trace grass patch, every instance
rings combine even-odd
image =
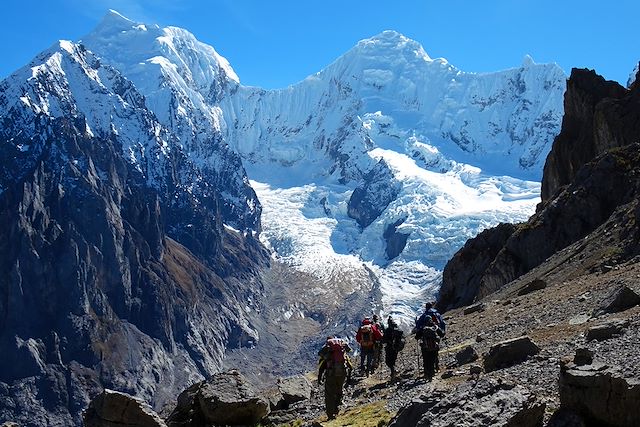
[[[328,421],[322,421],[322,426],[327,427],[345,427],[349,426],[358,427],[383,427],[388,425],[393,416],[386,408],[384,400],[369,404],[353,407],[339,414],[336,419]]]

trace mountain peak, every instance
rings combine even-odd
[[[115,10],[109,9],[98,25],[95,31],[103,31],[108,29],[112,31],[124,30],[130,28],[136,24],[135,22],[121,14]]]
[[[431,60],[421,44],[413,40],[394,30],[386,30],[374,36],[360,41],[355,48],[367,53],[379,52],[379,55],[392,54],[395,52],[402,52],[413,53],[418,58],[427,61]]]

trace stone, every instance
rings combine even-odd
[[[463,311],[463,315],[468,315],[476,312],[480,312],[485,310],[485,304],[483,303],[477,303],[466,307]]]
[[[530,282],[529,282],[520,288],[517,293],[518,296],[526,295],[535,291],[545,289],[547,286],[547,282],[543,280],[539,279],[537,279]]]
[[[542,425],[545,408],[545,404],[540,402],[533,392],[521,386],[492,379],[482,379],[482,380],[464,383],[459,387],[444,394],[430,396],[430,400],[423,399],[418,402],[414,402],[406,407],[401,409],[391,422],[390,427],[416,426],[421,427],[433,427],[456,426],[460,427],[501,426],[537,427]]]
[[[169,426],[190,425],[255,425],[270,412],[269,400],[258,394],[239,371],[233,370],[213,375],[207,380],[194,385],[182,393],[179,397],[177,406],[167,419]]]
[[[523,361],[529,357],[538,354],[540,349],[527,335],[516,338],[500,342],[491,347],[488,353],[484,354],[484,370],[488,372],[514,365]]]
[[[587,427],[585,421],[582,416],[567,408],[559,408],[551,417],[546,427]]]
[[[478,376],[483,373],[483,370],[481,366],[479,365],[473,364],[469,366],[469,374],[473,376]]]
[[[83,415],[83,422],[85,427],[111,427],[126,426],[149,427],[166,427],[165,422],[152,410],[150,406],[141,400],[125,393],[105,389],[104,392],[94,398],[86,410]]]
[[[280,393],[282,396],[282,402],[277,406],[280,408],[287,408],[292,404],[301,401],[310,399],[312,391],[312,385],[306,377],[300,375],[286,378],[280,378],[277,385]]]
[[[569,364],[561,367],[559,388],[561,407],[569,409],[580,415],[591,423],[601,425],[609,425],[619,427],[636,427],[640,418],[640,378],[623,378],[616,368],[596,364],[581,366]]]
[[[640,295],[628,286],[622,286],[616,290],[606,298],[598,314],[609,313],[617,313],[628,309],[640,304]]]
[[[452,378],[454,375],[454,371],[448,369],[441,374],[441,378],[444,379]]]
[[[589,365],[593,363],[593,359],[594,353],[593,351],[586,348],[577,348],[573,361],[576,365],[580,366],[585,365]]]
[[[455,358],[458,366],[460,366],[476,361],[479,357],[476,351],[473,346],[467,345],[455,354]]]
[[[614,320],[601,325],[597,325],[592,327],[587,330],[586,337],[587,341],[597,340],[600,341],[606,340],[622,334],[627,326],[628,326],[628,322],[619,320]]]

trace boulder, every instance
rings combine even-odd
[[[520,288],[517,293],[518,296],[526,295],[535,291],[545,289],[547,286],[547,282],[543,280],[539,279],[537,279],[530,282],[529,282]]]
[[[302,376],[293,376],[295,377],[282,378],[278,380],[278,387],[279,391],[282,396],[282,401],[278,405],[279,408],[287,408],[292,404],[301,401],[310,399],[312,391],[312,385],[306,377]]]
[[[183,392],[178,398],[178,404],[167,420],[169,426],[196,425],[255,425],[270,412],[269,401],[257,393],[240,372],[233,370],[232,371],[216,374],[203,382],[196,384]]]
[[[577,348],[573,361],[577,366],[589,365],[593,363],[593,359],[594,353],[593,351],[586,348]]]
[[[536,427],[542,425],[545,407],[544,403],[539,402],[534,394],[522,386],[506,383],[502,383],[492,379],[485,379],[475,382],[468,382],[451,392],[438,396],[430,396],[430,400],[423,399],[415,402],[400,410],[389,426],[398,427],[410,426],[425,427],[435,427],[454,426],[459,427],[498,426]]]
[[[622,286],[611,293],[605,300],[601,308],[597,314],[612,313],[620,312],[628,309],[640,304],[640,295],[628,286]]]
[[[612,321],[599,325],[594,326],[588,329],[586,335],[587,341],[596,340],[601,341],[609,339],[615,336],[618,336],[622,334],[628,325],[628,322],[620,320],[612,320]]]
[[[595,425],[603,425],[619,427],[628,427],[637,426],[640,419],[640,378],[624,378],[619,374],[617,369],[600,364],[596,364],[580,366],[570,363],[561,367],[559,387],[561,407],[570,409]]]
[[[126,426],[149,427],[166,427],[164,421],[152,410],[150,406],[141,400],[125,393],[109,390],[108,389],[94,398],[83,415],[84,427],[113,427]]]
[[[484,370],[488,372],[507,367],[517,364],[536,354],[540,351],[539,347],[527,336],[522,336],[517,338],[506,340],[492,346],[487,354],[484,355]]]
[[[476,351],[473,346],[467,345],[457,352],[455,355],[456,362],[458,366],[460,366],[476,361],[479,357]]]
[[[546,427],[587,427],[583,417],[571,410],[566,408],[559,408],[551,417]]]
[[[483,303],[477,303],[466,307],[463,311],[463,315],[468,315],[476,312],[480,312],[485,310],[485,304]]]

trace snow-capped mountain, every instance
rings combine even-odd
[[[444,263],[468,238],[501,221],[523,221],[533,212],[538,201],[540,175],[546,153],[560,126],[565,77],[558,65],[534,63],[528,55],[520,67],[495,73],[479,74],[461,72],[443,59],[431,59],[420,44],[390,30],[361,42],[320,72],[288,88],[273,90],[242,86],[227,61],[184,29],[139,24],[111,11],[96,30],[83,38],[83,44],[108,64],[122,72],[144,95],[146,104],[164,126],[173,129],[191,157],[206,159],[211,140],[222,141],[239,154],[260,200],[269,200],[274,206],[264,206],[262,239],[280,257],[295,267],[320,276],[366,263],[375,271],[383,287],[387,311],[409,317],[424,298],[436,293]],[[356,222],[352,194],[357,186],[379,204],[367,224]],[[367,186],[364,182],[381,160],[391,172],[381,183]],[[382,187],[392,191],[383,198],[377,193]]]
[[[0,217],[5,219],[0,248],[0,292],[11,297],[0,303],[0,313],[6,321],[0,330],[0,346],[11,363],[0,369],[2,398],[15,402],[15,412],[39,417],[42,425],[55,418],[44,405],[64,412],[63,425],[77,421],[90,389],[110,384],[149,398],[158,406],[183,385],[220,368],[225,350],[249,346],[268,354],[280,331],[279,322],[305,318],[319,335],[286,338],[302,348],[328,332],[347,335],[363,312],[380,310],[409,321],[423,301],[437,293],[443,265],[468,238],[501,221],[520,221],[532,214],[539,199],[541,164],[560,125],[565,77],[557,66],[535,64],[528,56],[520,68],[487,74],[464,73],[441,59],[431,59],[418,43],[390,30],[361,42],[322,71],[286,89],[270,90],[243,86],[227,61],[184,29],[136,23],[111,10],[97,28],[80,42],[60,41],[0,83]],[[257,234],[278,263],[269,271]],[[45,381],[54,375],[58,380],[22,393],[29,381]],[[32,322],[22,321],[23,312],[34,313]],[[41,389],[52,393],[38,404]],[[278,283],[269,289],[262,279]]]

